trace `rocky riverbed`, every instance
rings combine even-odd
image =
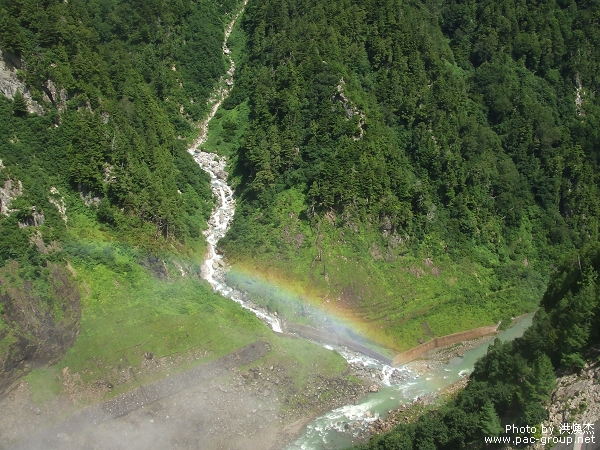
[[[355,401],[367,391],[370,383],[353,382],[348,376],[327,377],[309,374],[301,390],[295,385],[294,372],[297,368],[284,365],[259,365],[268,349],[239,358],[234,354],[170,377],[156,383],[180,386],[152,401],[144,401],[149,394],[156,391],[153,385],[145,386],[137,395],[140,403],[132,406],[129,393],[124,396],[122,411],[114,414],[109,413],[119,401],[108,401],[86,409],[78,409],[90,393],[86,386],[74,386],[69,392],[41,405],[35,404],[27,382],[20,382],[0,403],[1,410],[12,413],[0,415],[0,448],[89,449],[174,449],[278,449],[284,447],[315,415]],[[148,359],[142,370],[153,371],[154,367],[174,363],[161,358]],[[55,411],[72,412],[68,417],[60,418]],[[191,383],[189,373],[196,374]]]
[[[280,449],[295,440],[306,424],[320,414],[347,405],[357,404],[359,399],[370,392],[375,392],[389,384],[399,384],[414,376],[417,370],[424,376],[439,364],[463,353],[478,343],[472,342],[437,350],[418,361],[411,363],[408,369],[381,370],[381,366],[367,364],[364,358],[348,351],[345,357],[350,361],[345,375],[330,377],[308,373],[301,389],[294,383],[297,367],[281,364],[265,364],[262,354],[256,354],[251,364],[215,366],[214,376],[198,379],[196,383],[169,395],[127,411],[122,415],[78,429],[65,429],[53,434],[54,446],[40,447],[69,449],[92,448],[131,449],[142,448],[169,449],[173,448],[192,449]],[[36,431],[45,428],[57,421],[56,411],[75,413],[81,403],[95,400],[94,389],[84,384],[74,383],[61,395],[41,406],[34,402],[27,382],[22,382],[0,402],[0,410],[13,413],[0,415],[0,449],[7,449]],[[435,407],[438,398],[450,390],[446,390],[401,404],[384,419],[371,416],[360,422],[348,421],[339,425],[342,430],[361,439],[389,430],[398,424],[414,420],[428,408]],[[186,357],[147,358],[141,370],[153,373],[167,366],[173,367],[172,374],[177,374],[177,367],[203,355],[190,354]],[[466,377],[449,389],[458,389],[466,384]],[[106,385],[96,389],[107,390]]]
[[[410,423],[415,421],[428,410],[437,408],[446,399],[453,396],[467,385],[469,379],[467,375],[460,380],[439,391],[419,397],[408,403],[401,403],[384,418],[378,418],[372,422],[368,433],[364,433],[366,437],[391,431],[396,426],[403,423]],[[462,357],[466,352],[494,338],[494,336],[485,336],[480,338],[432,350],[418,359],[407,364],[407,368],[421,376],[426,376],[454,358]]]
[[[253,303],[245,293],[232,288],[225,283],[225,274],[229,268],[222,256],[217,251],[218,241],[225,236],[235,213],[235,201],[233,197],[233,191],[227,183],[226,158],[193,148],[192,152],[195,160],[211,177],[211,188],[218,204],[208,220],[209,227],[205,232],[207,243],[207,252],[202,268],[202,277],[208,281],[216,292],[236,302],[253,313],[267,324],[276,332],[282,332],[281,322],[276,313],[271,313]]]

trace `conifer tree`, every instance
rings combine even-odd
[[[13,114],[19,117],[23,117],[27,116],[28,112],[27,106],[27,102],[22,93],[18,89],[15,93],[13,100]]]

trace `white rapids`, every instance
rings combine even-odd
[[[227,174],[225,167],[226,159],[217,155],[201,151],[195,151],[194,158],[201,168],[211,176],[211,188],[218,201],[218,206],[213,212],[208,222],[209,228],[204,232],[208,245],[206,258],[202,267],[202,275],[211,285],[216,292],[238,303],[243,307],[251,311],[258,317],[265,322],[276,332],[281,333],[282,329],[279,318],[256,306],[251,304],[243,293],[232,288],[225,283],[226,266],[223,260],[223,256],[217,253],[216,248],[218,241],[225,236],[235,212],[235,202],[232,189],[226,184]]]
[[[361,373],[372,378],[372,385],[378,385],[377,390],[360,399],[354,404],[349,404],[332,410],[310,422],[296,440],[288,444],[285,450],[317,450],[346,448],[360,441],[362,436],[368,435],[371,425],[384,414],[388,411],[398,406],[398,401],[404,400],[410,403],[421,391],[413,392],[413,387],[418,384],[419,375],[406,367],[394,368],[343,347],[324,346],[328,348],[335,349],[347,360],[354,373]]]
[[[226,285],[224,280],[226,271],[223,256],[217,253],[216,248],[218,241],[224,237],[229,228],[235,212],[235,202],[232,189],[227,183],[226,157],[202,151],[200,147],[207,139],[209,122],[215,115],[219,107],[229,94],[233,85],[235,69],[235,63],[230,56],[231,52],[227,44],[228,39],[238,18],[243,11],[248,0],[245,0],[241,9],[232,19],[225,30],[225,35],[222,47],[223,53],[230,63],[230,67],[225,76],[220,79],[213,94],[209,99],[210,110],[206,119],[199,125],[200,131],[199,137],[189,150],[200,167],[211,176],[211,190],[218,201],[218,205],[212,214],[208,222],[209,228],[204,232],[208,245],[206,258],[202,267],[202,276],[206,279],[216,292],[238,303],[243,307],[251,311],[258,317],[265,322],[276,332],[282,333],[281,321],[277,317],[260,308],[253,305],[247,300],[244,294]]]
[[[309,450],[343,448],[355,443],[352,439],[359,438],[362,433],[368,433],[368,428],[372,422],[398,405],[398,400],[413,401],[421,395],[434,391],[457,380],[449,378],[455,371],[460,373],[454,378],[461,378],[472,370],[474,361],[465,361],[457,367],[444,367],[442,374],[436,375],[437,382],[430,377],[424,378],[406,368],[394,368],[343,347],[324,346],[330,349],[338,351],[356,371],[372,379],[379,387],[366,397],[362,398],[357,404],[344,406],[331,411],[308,424],[299,438],[288,445],[287,450]],[[225,283],[225,276],[227,268],[222,255],[218,254],[216,248],[219,241],[228,231],[235,212],[235,202],[232,189],[227,183],[226,161],[225,157],[203,151],[200,147],[207,139],[209,123],[222,103],[229,94],[232,86],[235,67],[227,41],[237,19],[248,2],[244,0],[243,7],[233,18],[225,30],[225,37],[222,48],[224,54],[231,64],[226,76],[222,77],[209,101],[210,111],[206,119],[199,125],[200,134],[198,139],[189,150],[200,167],[210,175],[212,192],[218,201],[218,205],[211,215],[205,235],[208,245],[206,258],[202,267],[202,276],[208,281],[215,291],[239,304],[249,310],[266,323],[276,332],[282,333],[282,323],[277,316],[251,303],[245,294],[232,288]],[[474,350],[484,352],[488,344],[482,344]]]

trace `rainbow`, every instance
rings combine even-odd
[[[291,280],[272,270],[267,271],[256,267],[252,264],[236,262],[225,275],[227,285],[244,292],[259,306],[276,313],[286,321],[326,329],[334,333],[344,335],[355,341],[385,352],[393,348],[389,340],[375,330],[372,325],[363,320],[353,311],[346,307],[342,303],[330,298],[317,288],[304,285],[296,280]]]

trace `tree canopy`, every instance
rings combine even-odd
[[[444,334],[535,309],[554,264],[566,252],[598,237],[598,176],[600,67],[595,52],[600,44],[598,3],[569,1],[523,2],[376,0],[369,1],[269,0],[250,4],[242,22],[246,35],[245,58],[232,98],[241,105],[246,98],[251,112],[236,149],[240,204],[231,230],[221,246],[228,257],[257,266],[279,262],[270,269],[319,289],[319,297],[339,297],[366,322],[377,320],[390,339],[407,344],[395,322],[413,320],[413,344],[424,335],[415,316],[438,322],[433,331]],[[406,281],[408,272],[420,279],[422,272],[437,278],[435,292]],[[443,324],[442,309],[460,316],[458,329]],[[290,220],[283,213],[291,197],[303,203]],[[291,229],[302,230],[302,245],[290,238]],[[459,282],[474,273],[459,289]]]

